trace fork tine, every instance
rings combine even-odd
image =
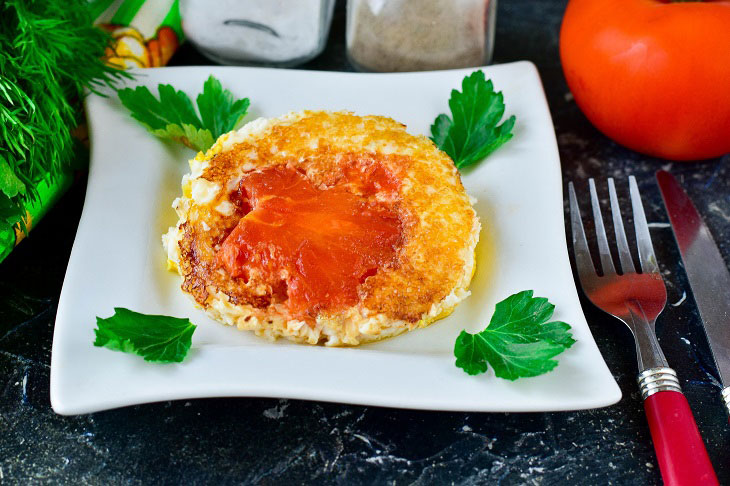
[[[630,175],[629,180],[630,191],[638,251],[642,270],[645,273],[651,273],[658,272],[658,267],[644,211],[635,177]]]
[[[633,262],[629,248],[624,227],[613,178],[608,178],[609,195],[612,215],[622,272],[625,273],[635,273]]]
[[[585,284],[587,278],[595,277],[596,274],[591,257],[585,233],[573,183],[569,181],[569,196],[574,255],[578,273],[583,285]]]
[[[589,178],[589,187],[594,218],[596,235],[599,251],[600,260],[604,275],[616,274],[609,248],[598,198],[594,178]]]

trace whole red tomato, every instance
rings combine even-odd
[[[632,149],[649,155],[676,160],[706,159],[730,153],[730,1],[672,3],[655,0],[570,0],[563,20],[560,37],[560,51],[565,77],[578,105],[592,123],[607,136]]]

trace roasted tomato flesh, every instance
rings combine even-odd
[[[251,208],[225,240],[218,253],[218,262],[231,276],[247,280],[256,274],[256,282],[264,282],[271,292],[282,296],[293,318],[310,319],[321,311],[333,312],[352,306],[359,301],[358,287],[366,279],[385,267],[395,264],[398,249],[401,245],[403,226],[393,203],[374,197],[376,193],[387,195],[397,188],[397,180],[383,168],[370,164],[351,164],[341,170],[339,179],[331,186],[316,187],[303,172],[288,166],[276,166],[249,173],[242,178],[237,193],[241,199],[238,205]]]

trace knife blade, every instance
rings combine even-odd
[[[696,302],[715,363],[719,372],[723,388],[721,396],[730,415],[730,273],[722,256],[709,230],[689,197],[671,173],[660,170],[655,174],[661,193],[680,252],[687,276]]]

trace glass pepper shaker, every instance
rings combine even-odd
[[[360,70],[386,72],[435,70],[478,66],[488,64],[491,59],[494,39],[496,8],[496,0],[347,0],[347,52],[351,63]]]

